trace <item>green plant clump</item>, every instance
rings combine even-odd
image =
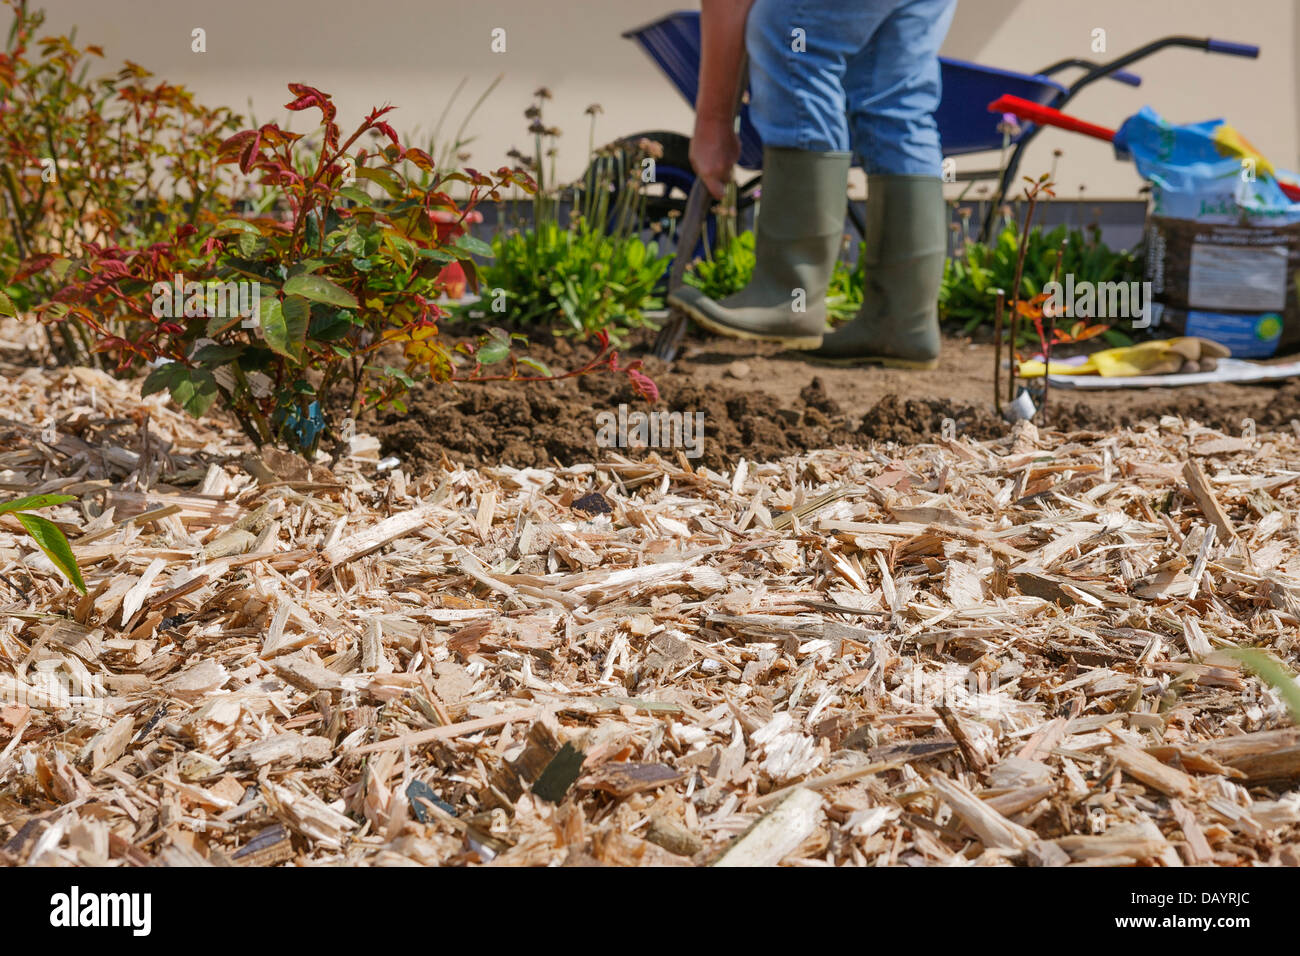
[[[515,327],[552,326],[558,333],[588,336],[604,333],[617,342],[623,330],[647,324],[644,312],[663,306],[655,291],[672,258],[660,253],[658,243],[641,238],[639,226],[643,218],[644,197],[639,188],[642,171],[663,153],[658,144],[645,140],[635,143],[618,142],[592,152],[592,174],[579,185],[562,187],[556,184],[555,165],[557,130],[542,122],[542,105],[552,94],[542,87],[525,113],[534,141],[534,156],[525,156],[514,150],[510,155],[536,176],[532,223],[496,234],[492,243],[493,260],[480,270],[488,317]],[[570,197],[574,205],[566,226],[559,223],[561,199]],[[592,118],[592,143],[597,105],[586,110]]]
[[[752,231],[745,232],[720,240],[704,257],[693,262],[688,266],[684,276],[685,283],[698,289],[716,302],[742,289],[751,279],[755,266],[755,237]]]
[[[1008,222],[990,245],[967,239],[957,255],[947,260],[939,297],[940,314],[943,318],[963,322],[966,333],[993,320],[995,289],[1005,290],[1007,303],[1013,300],[1020,236],[1015,222]],[[1099,226],[1081,230],[1061,225],[1047,232],[1036,226],[1028,233],[1019,299],[1027,301],[1040,294],[1057,273],[1057,261],[1065,245],[1059,275],[1073,274],[1076,282],[1120,282],[1139,281],[1142,277],[1142,263],[1137,251],[1113,251],[1101,241]],[[1106,337],[1114,339],[1119,334],[1111,332]]]
[[[657,244],[644,242],[639,237],[611,235],[581,216],[573,216],[568,229],[550,218],[527,230],[514,230],[496,235],[492,243],[493,261],[481,270],[481,280],[491,311],[515,326],[560,324],[561,330],[584,335],[645,325],[644,311],[661,307],[653,292],[671,259],[659,253]]]

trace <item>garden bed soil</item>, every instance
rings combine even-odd
[[[1010,429],[992,411],[992,347],[962,338],[946,337],[939,367],[932,371],[899,371],[876,368],[847,369],[819,366],[772,346],[693,334],[676,363],[668,366],[647,355],[653,333],[636,333],[620,360],[640,358],[662,394],[657,409],[704,413],[703,463],[716,469],[745,459],[764,462],[806,450],[889,441],[916,443],[940,435],[944,418],[953,418],[958,434],[982,441],[1001,436]],[[625,403],[632,409],[650,409],[624,376],[601,372],[556,382],[426,386],[410,397],[408,413],[371,416],[363,425],[380,436],[385,453],[396,456],[409,468],[434,465],[443,458],[471,465],[504,463],[518,467],[565,466],[599,457],[597,414]],[[1067,431],[1103,431],[1175,415],[1235,434],[1249,417],[1262,429],[1283,427],[1300,415],[1300,381],[1265,385],[1214,384],[1209,386],[1084,392],[1052,391],[1048,409],[1049,424]],[[595,344],[534,341],[527,351],[557,369],[578,367],[594,354]],[[642,457],[638,449],[614,449],[631,458]]]

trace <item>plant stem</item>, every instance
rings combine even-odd
[[[1002,338],[1005,295],[1004,290],[998,289],[996,301],[994,331],[994,371],[993,375],[994,389],[994,400],[995,410],[998,415],[1002,414],[1000,379],[1000,374],[1002,355]]]
[[[1010,341],[1011,363],[1009,383],[1009,399],[1014,402],[1017,372],[1015,353],[1020,327],[1019,306],[1024,263],[1028,248],[1028,238],[1037,200],[1037,184],[1033,184],[1026,192],[1028,207],[1023,223],[1018,252],[1016,269],[1014,274]]]

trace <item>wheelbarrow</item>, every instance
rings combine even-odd
[[[1005,168],[956,171],[955,181],[997,180],[998,186],[980,237],[987,240],[999,207],[1015,178],[1026,147],[1043,127],[1029,121],[1004,143],[1003,118],[987,113],[986,104],[1005,95],[1060,111],[1090,84],[1104,78],[1137,87],[1143,80],[1123,68],[1167,47],[1179,46],[1256,59],[1260,47],[1205,38],[1170,36],[1152,42],[1104,64],[1072,57],[1051,64],[1032,75],[940,56],[942,95],[936,118],[945,157],[1013,148]],[[637,43],[663,72],[678,92],[693,106],[697,97],[701,43],[698,11],[679,11],[622,34]],[[674,210],[680,214],[695,178],[689,162],[689,137],[674,131],[652,130],[621,138],[631,144],[642,138],[660,141],[664,154],[656,166],[657,192],[647,197],[647,219],[653,221]],[[761,170],[763,145],[749,117],[749,105],[741,104],[739,133],[741,149],[738,165],[742,170]],[[738,183],[739,209],[752,205],[761,182],[761,172]],[[1054,76],[1070,69],[1084,71],[1067,86]],[[855,209],[850,209],[851,222],[860,233],[864,227]]]
[[[1009,136],[1001,117],[988,113],[986,104],[1004,95],[1059,111],[1087,86],[1103,78],[1139,87],[1141,78],[1123,68],[1166,47],[1183,46],[1218,53],[1255,58],[1259,47],[1210,39],[1170,35],[1103,64],[1075,57],[1060,60],[1031,75],[940,56],[943,95],[935,115],[945,157],[1012,148],[1004,168],[957,171],[954,181],[997,180],[997,187],[979,234],[984,241],[991,235],[997,212],[1015,179],[1024,151],[1042,127],[1030,122]],[[679,133],[654,129],[623,138],[629,144],[644,138],[659,141],[664,153],[656,165],[656,182],[645,188],[645,226],[674,214],[683,217],[683,225],[698,218],[706,235],[714,232],[708,216],[684,216],[693,193],[699,206],[705,202],[703,186],[697,184],[689,159],[689,137]],[[699,12],[679,11],[622,34],[641,46],[692,107],[697,97],[701,46]],[[738,183],[737,212],[753,205],[761,185],[762,143],[743,99],[739,106],[740,169],[757,172]],[[656,355],[669,360],[681,338],[680,317],[676,317],[664,330],[655,348]],[[700,235],[683,228],[678,235],[678,249],[696,250]],[[1053,77],[1067,70],[1083,70],[1069,86]],[[865,224],[851,205],[848,216],[860,236]]]

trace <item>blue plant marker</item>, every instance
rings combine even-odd
[[[295,405],[287,406],[284,413],[283,428],[295,437],[299,449],[306,450],[313,448],[318,436],[325,427],[324,419],[318,401],[314,401],[309,405],[306,417],[301,414],[299,406]]]
[[[428,822],[429,812],[419,801],[423,798],[452,816],[456,816],[457,812],[454,807],[437,796],[428,784],[419,780],[412,780],[407,788],[406,793],[413,812],[420,823]]]

